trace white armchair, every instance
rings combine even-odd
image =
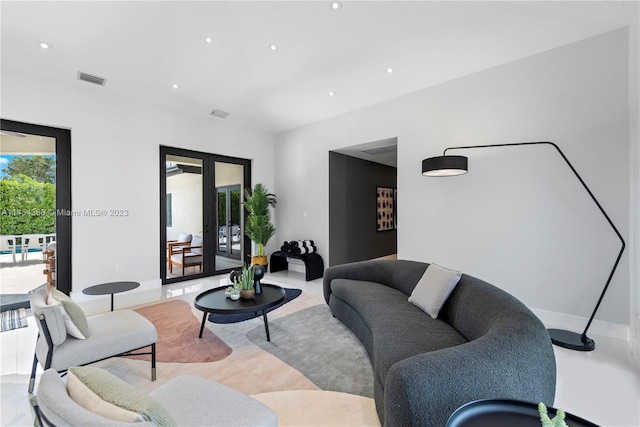
[[[128,354],[149,346],[151,351],[137,354],[151,354],[151,379],[156,380],[156,368],[155,345],[158,337],[156,327],[143,316],[131,310],[118,310],[84,318],[81,322],[76,322],[79,326],[74,330],[73,317],[84,317],[82,309],[70,300],[62,304],[48,304],[48,285],[46,284],[35,289],[30,295],[30,304],[39,329],[29,387],[29,393],[33,392],[38,362],[45,370],[52,368],[59,372],[64,372],[72,366],[80,366],[116,356]],[[76,338],[68,333],[83,335],[88,328],[88,333],[85,339]],[[65,311],[64,305],[71,309]]]
[[[127,409],[131,411],[132,401],[141,401],[142,413],[151,406],[156,410],[147,412],[164,413],[163,421],[180,426],[223,426],[227,427],[236,426],[274,427],[278,425],[276,413],[264,404],[238,391],[224,385],[195,376],[185,375],[172,379],[147,395],[108,373],[95,372],[100,376],[101,384],[108,383],[113,394],[128,395]],[[119,426],[140,427],[155,426],[153,416],[141,415],[145,421],[131,422],[119,421],[104,416],[114,414],[110,410],[103,416],[87,408],[86,400],[82,405],[74,399],[63,379],[51,368],[43,373],[37,394],[32,401],[39,424],[45,426],[81,426],[110,427]],[[119,406],[106,396],[99,396],[111,405]]]

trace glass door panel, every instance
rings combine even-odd
[[[203,159],[194,157],[166,154],[165,161],[166,203],[166,278],[176,278],[200,274],[204,271],[205,255],[207,249],[205,245],[203,219]]]
[[[231,188],[229,192],[230,200],[230,207],[229,205],[231,220],[231,228],[232,242],[229,254],[229,256],[236,259],[240,259],[242,252],[242,237],[244,234],[241,221],[242,207],[242,193],[239,185],[235,188]]]
[[[242,194],[244,179],[244,166],[239,164],[215,161],[215,172],[217,211],[218,248],[216,254],[216,270],[221,271],[241,267],[243,262],[242,257],[244,241],[243,221]]]
[[[0,133],[0,208],[2,220],[0,224],[0,274],[3,278],[0,294],[24,294],[47,281],[47,276],[43,276],[45,253],[50,243],[56,240],[56,138],[9,131],[3,129]]]

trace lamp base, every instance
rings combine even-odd
[[[593,351],[595,348],[595,342],[585,335],[569,331],[558,329],[548,329],[549,336],[551,337],[552,343],[561,347],[578,351]]]

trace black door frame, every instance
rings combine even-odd
[[[72,220],[72,215],[58,214],[60,212],[72,213],[71,192],[71,130],[9,120],[0,119],[0,129],[8,131],[54,138],[56,146],[56,281],[57,289],[69,296],[72,289]]]
[[[216,270],[215,257],[217,250],[217,208],[215,177],[215,162],[243,165],[243,184],[245,188],[251,188],[251,160],[247,159],[203,152],[187,149],[160,145],[159,168],[160,192],[159,196],[160,216],[160,276],[163,285],[173,283],[221,274],[231,271],[232,269]],[[203,183],[202,189],[203,211],[203,267],[202,272],[185,276],[168,278],[166,264],[166,230],[167,214],[166,209],[167,205],[166,192],[166,155],[174,155],[201,159],[203,163],[202,173]],[[244,247],[250,247],[250,240],[244,235]],[[246,221],[246,210],[242,211]]]

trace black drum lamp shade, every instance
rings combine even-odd
[[[468,170],[468,161],[467,157],[454,155],[448,156],[443,155],[435,157],[427,158],[422,161],[422,174],[426,176],[453,176],[466,174]]]
[[[467,157],[461,156],[446,156],[447,150],[503,147],[512,146],[539,145],[551,145],[563,159],[607,221],[621,242],[621,247],[607,280],[591,315],[583,332],[579,333],[558,329],[547,329],[553,344],[569,349],[581,351],[591,351],[595,349],[595,342],[587,336],[587,332],[602,301],[625,249],[625,242],[622,236],[591,191],[568,159],[556,144],[552,142],[522,142],[518,143],[492,144],[488,145],[450,147],[445,149],[442,156],[428,158],[422,161],[422,175],[427,176],[453,176],[467,173]]]

